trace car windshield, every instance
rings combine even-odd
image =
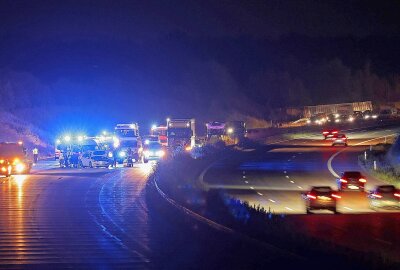
[[[101,156],[106,155],[106,152],[104,151],[94,151],[93,154],[93,156]]]
[[[151,143],[148,145],[148,149],[151,150],[158,150],[162,149],[162,145],[158,143]]]
[[[312,192],[313,193],[314,193],[318,195],[321,195],[330,193],[333,190],[329,187],[315,187],[311,190]]]
[[[361,177],[361,173],[359,172],[345,172],[343,175],[343,176],[348,177],[354,178]]]
[[[137,135],[137,131],[133,129],[117,129],[119,130],[115,130],[115,134],[119,137],[136,137]]]
[[[136,148],[137,146],[137,141],[135,140],[128,140],[124,141],[124,140],[120,142],[120,147],[127,147]]]
[[[98,161],[107,160],[107,158],[103,156],[94,156],[91,158],[95,161]]]
[[[176,137],[187,138],[192,136],[192,130],[189,128],[169,128],[168,131],[168,136],[172,137]]]

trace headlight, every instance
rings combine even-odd
[[[113,153],[111,152],[109,152],[108,155],[109,158],[112,158],[113,157]]]
[[[376,115],[372,115],[372,118],[376,119],[378,116]]]
[[[227,131],[228,134],[232,134],[234,131],[234,129],[232,128],[228,128]]]
[[[15,165],[19,164],[20,160],[17,158],[15,158],[13,162],[13,165]]]
[[[16,172],[20,173],[24,171],[25,169],[25,164],[21,163],[18,163],[15,167]]]
[[[0,164],[3,164],[5,162],[2,158],[2,160],[0,160]]]
[[[340,122],[340,119],[335,119],[336,124],[338,122]]]
[[[191,151],[192,149],[192,147],[190,146],[186,146],[185,149],[187,151]]]
[[[6,167],[2,167],[1,170],[2,172],[6,172],[7,170],[7,168]]]
[[[119,154],[120,157],[125,157],[126,155],[127,154],[123,151],[119,152]]]
[[[353,122],[354,120],[353,116],[352,118],[351,116],[348,120],[348,121]]]

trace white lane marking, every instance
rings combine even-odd
[[[354,209],[347,207],[343,207],[344,209],[352,211]]]
[[[300,189],[302,189],[302,187],[300,186],[296,186]]]
[[[257,192],[258,195],[263,196],[263,194],[259,192]]]
[[[250,189],[254,190],[254,187],[251,186]]]
[[[277,202],[276,201],[272,199],[269,199],[269,201],[271,201],[273,203]]]
[[[242,178],[245,179],[246,177],[244,174]]]
[[[293,211],[293,209],[289,207],[286,207],[284,208],[290,211]]]
[[[246,181],[244,182],[247,184],[250,182]]]
[[[285,175],[287,172],[288,171],[284,171]]]
[[[340,154],[348,149],[349,148],[345,148],[341,150],[332,155],[329,159],[327,163],[328,170],[329,170],[332,175],[336,178],[338,178],[340,177],[334,170],[332,166],[332,162],[334,158]],[[364,144],[364,143],[380,139],[387,137],[395,136],[398,134],[396,133],[392,134],[390,134],[388,135],[375,138],[364,141],[361,142],[350,146],[351,147],[352,147]]]
[[[289,176],[287,175],[284,177],[289,178]]]
[[[290,182],[290,183],[294,184],[295,183],[292,179]]]

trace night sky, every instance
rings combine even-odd
[[[400,1],[94,1],[0,1],[0,91],[3,97],[0,103],[4,109],[20,115],[29,115],[39,124],[55,130],[72,126],[79,126],[89,130],[109,128],[118,122],[138,121],[146,125],[161,121],[168,117],[195,117],[203,121],[251,116],[261,119],[270,119],[274,107],[298,106],[322,103],[370,100],[377,95],[387,99],[400,98],[400,52]],[[342,95],[328,95],[339,91]]]

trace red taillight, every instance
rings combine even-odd
[[[366,179],[362,178],[361,179],[360,177],[359,182],[366,183],[368,181]]]
[[[373,197],[378,198],[382,198],[382,195],[378,194],[372,194]]]
[[[340,199],[342,197],[339,195],[335,194],[331,194],[331,196],[337,199]]]
[[[315,196],[311,194],[307,194],[307,197],[311,199],[316,199],[316,196]]]
[[[398,193],[394,193],[394,196],[399,197],[400,197],[400,194]]]
[[[342,178],[341,177],[340,182],[345,183],[347,183],[347,180]]]

